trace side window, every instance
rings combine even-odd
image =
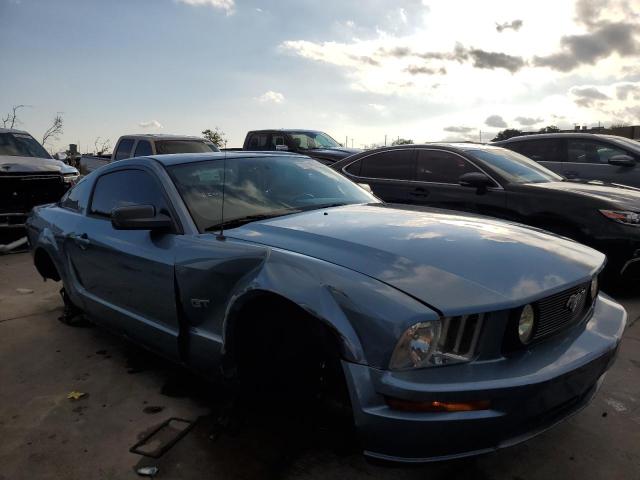
[[[538,140],[532,140],[514,143],[510,148],[535,161],[540,161],[559,162],[563,161],[562,146],[562,139],[540,139]]]
[[[449,152],[438,150],[418,150],[417,163],[417,180],[421,181],[438,183],[457,184],[459,179],[463,174],[473,172],[481,172],[475,166],[460,156]]]
[[[128,205],[153,205],[157,208],[159,213],[169,214],[161,188],[152,176],[144,171],[131,169],[118,171],[100,176],[95,185],[90,211],[91,215],[110,217],[112,209]]]
[[[87,206],[90,193],[90,189],[91,181],[82,180],[69,190],[63,197],[60,202],[60,206],[66,209],[72,210],[84,214]]]
[[[355,176],[360,176],[361,174],[361,169],[362,161],[359,160],[349,165],[345,170],[349,173]]]
[[[287,145],[286,142],[284,135],[280,134],[274,134],[272,135],[271,146],[271,150],[276,150],[278,145]]]
[[[626,151],[611,144],[585,139],[568,139],[568,162],[584,163],[607,164],[610,157],[617,155],[624,155],[628,154]]]
[[[249,139],[248,146],[249,150],[267,150],[268,139],[269,135],[265,133],[259,134],[252,134]]]
[[[135,157],[151,155],[152,153],[151,143],[145,140],[139,140],[136,146],[136,148],[133,156]]]
[[[131,151],[133,146],[134,140],[132,139],[123,139],[118,145],[117,149],[114,156],[114,160],[119,160],[131,157]]]
[[[362,177],[386,179],[414,180],[414,150],[410,149],[405,150],[394,150],[375,154],[366,158],[361,161],[362,165],[360,175]]]

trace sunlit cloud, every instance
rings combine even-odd
[[[229,15],[233,14],[235,10],[235,0],[176,0],[180,3],[193,6],[207,6],[225,11],[226,14]]]

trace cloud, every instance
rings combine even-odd
[[[235,0],[176,0],[180,3],[193,6],[207,6],[211,7],[225,11],[226,15],[232,15],[235,10]]]
[[[138,126],[144,129],[148,129],[152,128],[161,129],[163,128],[163,126],[159,121],[155,120],[150,120],[152,121],[142,121],[138,123]]]
[[[489,52],[479,49],[472,49],[468,52],[473,61],[473,66],[477,68],[486,69],[493,69],[500,68],[505,69],[512,73],[515,73],[526,65],[526,63],[523,58],[498,52]]]
[[[544,119],[540,118],[525,117],[520,116],[515,118],[515,121],[521,125],[522,126],[531,126],[542,122],[543,120]]]
[[[563,36],[560,42],[562,51],[546,56],[535,56],[533,62],[535,66],[548,67],[563,72],[568,72],[584,64],[593,65],[599,60],[606,58],[615,53],[622,57],[628,57],[640,54],[640,45],[635,37],[638,32],[638,25],[624,22],[612,23],[607,23],[602,24],[589,33],[580,35]]]
[[[488,126],[498,128],[506,128],[507,124],[501,116],[497,115],[491,115],[485,120],[485,124]]]
[[[442,75],[446,75],[447,71],[444,67],[441,67],[436,69],[425,66],[409,65],[404,71],[412,75],[418,75],[422,74],[431,75],[439,74]]]
[[[640,85],[636,84],[623,84],[616,87],[616,96],[618,100],[627,100],[631,94],[634,100],[640,100]]]
[[[282,103],[285,98],[283,94],[278,92],[273,91],[269,90],[256,99],[262,103]]]
[[[574,100],[576,104],[582,107],[591,107],[599,104],[611,98],[596,88],[597,87],[575,87],[570,90],[572,94],[576,97]]]
[[[386,106],[379,104],[374,103],[370,103],[367,105],[376,111],[381,113],[386,111]]]
[[[445,127],[443,130],[447,132],[456,133],[467,134],[471,132],[476,130],[476,129],[472,127],[458,126],[448,126],[450,127]]]
[[[378,66],[381,64],[371,56],[363,55],[359,56],[355,55],[348,56],[352,59],[362,63],[365,64],[373,66]]]
[[[507,29],[512,29],[510,30],[518,31],[523,25],[523,21],[519,19],[516,19],[511,22],[507,22],[500,24],[496,23],[496,30],[500,33]]]

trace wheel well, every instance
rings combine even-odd
[[[34,258],[34,264],[39,274],[45,279],[50,279],[56,281],[60,281],[61,279],[60,275],[53,261],[48,253],[44,249],[40,248],[35,251]]]
[[[225,370],[229,367],[244,388],[255,393],[256,389],[286,396],[314,395],[325,390],[344,398],[346,387],[340,361],[342,351],[337,333],[323,322],[293,302],[275,294],[266,292],[253,294],[234,312],[229,326],[226,345]]]

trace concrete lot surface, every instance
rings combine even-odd
[[[27,254],[0,256],[0,480],[31,479],[115,479],[137,478],[135,471],[139,466],[158,466],[157,478],[176,479],[440,479],[465,478],[522,480],[535,479],[640,479],[640,322],[634,322],[640,314],[640,293],[626,292],[616,296],[628,309],[630,321],[619,356],[593,403],[570,420],[524,444],[477,458],[415,467],[392,467],[369,464],[356,452],[342,434],[324,420],[272,419],[254,415],[242,418],[227,414],[221,388],[207,385],[180,369],[96,327],[68,327],[57,320],[61,312],[60,285],[50,281],[44,283],[37,275]],[[191,431],[157,461],[128,451],[145,434],[172,416],[197,421]],[[86,394],[78,400],[67,399],[72,390]]]

